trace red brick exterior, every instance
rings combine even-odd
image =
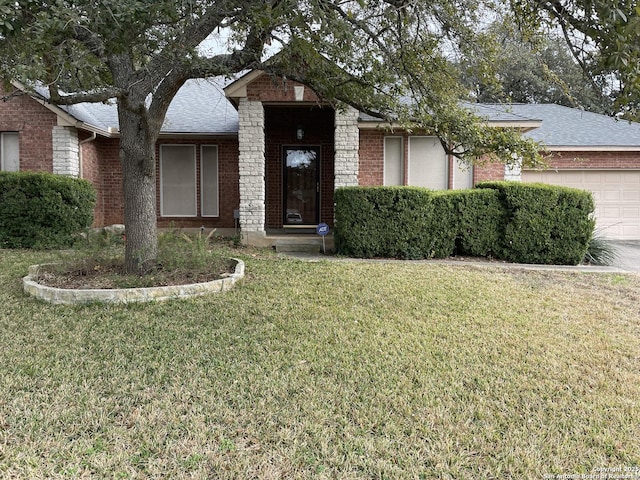
[[[478,164],[473,167],[473,186],[480,182],[489,181],[501,181],[505,179],[505,165],[502,163],[488,163],[484,164]]]
[[[640,169],[640,151],[558,151],[552,153],[546,160],[549,169],[574,169],[578,170],[585,169]],[[487,163],[489,164],[474,166],[474,185],[479,182],[486,181],[504,180],[504,164],[498,163]]]
[[[94,214],[94,225],[99,226],[123,223],[123,215],[124,211],[122,189],[122,174],[119,157],[119,144],[118,139],[108,138],[98,136],[90,141],[91,135],[82,131],[79,135],[80,142],[84,142],[81,146],[82,177],[92,182],[96,188],[97,196],[97,202]]]
[[[53,172],[52,128],[57,124],[57,115],[32,98],[26,95],[21,95],[11,98],[5,102],[0,101],[0,132],[18,132],[19,140],[20,164],[20,170]],[[0,97],[10,92],[5,92],[0,85]]]
[[[618,152],[606,152],[590,151],[588,152],[569,151],[565,152],[554,152],[552,156],[546,160],[550,168],[577,169],[592,168],[605,169],[636,169],[640,168],[640,152],[636,151]]]
[[[302,84],[263,74],[259,77],[247,85],[247,98],[251,101],[260,101],[269,103],[292,102],[296,102],[294,86],[302,86]],[[321,103],[320,99],[309,87],[305,87],[304,90],[303,102]]]
[[[294,87],[299,84],[262,75],[246,86],[249,100],[265,102],[265,144],[266,229],[280,229],[283,224],[283,146],[317,146],[321,148],[320,171],[320,221],[332,224],[333,215],[335,163],[334,124],[335,111],[331,108],[322,106],[322,102],[311,89],[305,86],[303,102],[296,101]],[[57,114],[24,94],[0,103],[0,132],[19,132],[20,170],[51,172],[53,167],[52,130],[57,123]],[[122,173],[119,156],[119,139],[100,136],[92,139],[90,133],[81,130],[78,137],[81,142],[81,175],[94,184],[98,195],[94,225],[99,226],[123,222]],[[172,225],[184,227],[232,228],[236,225],[232,214],[239,206],[239,173],[238,162],[239,150],[237,137],[161,138],[156,148],[157,170],[159,174],[159,145],[164,144],[196,144],[196,166],[200,177],[200,145],[218,145],[219,217],[158,217],[158,226],[167,227]],[[362,129],[359,135],[359,169],[358,184],[363,185],[382,185],[384,181],[384,137],[389,136],[402,136],[404,146],[405,180],[407,184],[407,156],[408,134],[375,129]],[[640,169],[640,152],[556,152],[548,161],[550,168],[584,169],[588,168],[611,169]],[[499,163],[474,166],[473,183],[504,179],[504,165]],[[305,130],[304,140],[296,140],[296,130],[299,125]],[[157,211],[160,212],[160,179],[157,175]],[[197,204],[200,211],[200,186],[197,182]],[[449,171],[453,171],[451,160]]]
[[[359,185],[368,186],[383,185],[384,169],[384,138],[390,134],[380,130],[360,130],[359,141],[359,174],[358,181]]]

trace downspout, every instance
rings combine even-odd
[[[90,137],[79,142],[79,178],[83,178],[83,150],[82,148],[84,144],[89,143],[93,141],[97,138],[97,136],[96,132],[92,132],[92,134]]]

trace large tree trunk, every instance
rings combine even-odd
[[[155,146],[157,135],[152,132],[146,117],[146,112],[131,112],[119,104],[120,140],[120,157],[123,175],[124,217],[126,232],[125,266],[127,273],[144,274],[157,263],[157,234]]]

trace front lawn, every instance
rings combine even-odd
[[[114,478],[281,479],[285,478],[388,479],[537,479],[606,472],[640,470],[640,278],[635,276],[536,272],[399,262],[311,263],[245,254],[248,277],[231,292],[184,301],[124,306],[50,306],[23,296],[20,281],[29,264],[48,260],[50,254],[0,251],[0,478]]]

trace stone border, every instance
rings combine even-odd
[[[110,303],[127,303],[161,301],[178,298],[186,298],[213,293],[220,293],[231,289],[237,281],[244,277],[245,266],[243,260],[232,258],[236,263],[234,273],[220,279],[203,283],[140,288],[110,289],[65,289],[50,287],[37,283],[38,270],[44,265],[30,265],[28,275],[23,278],[23,288],[25,293],[38,299],[53,304]]]

